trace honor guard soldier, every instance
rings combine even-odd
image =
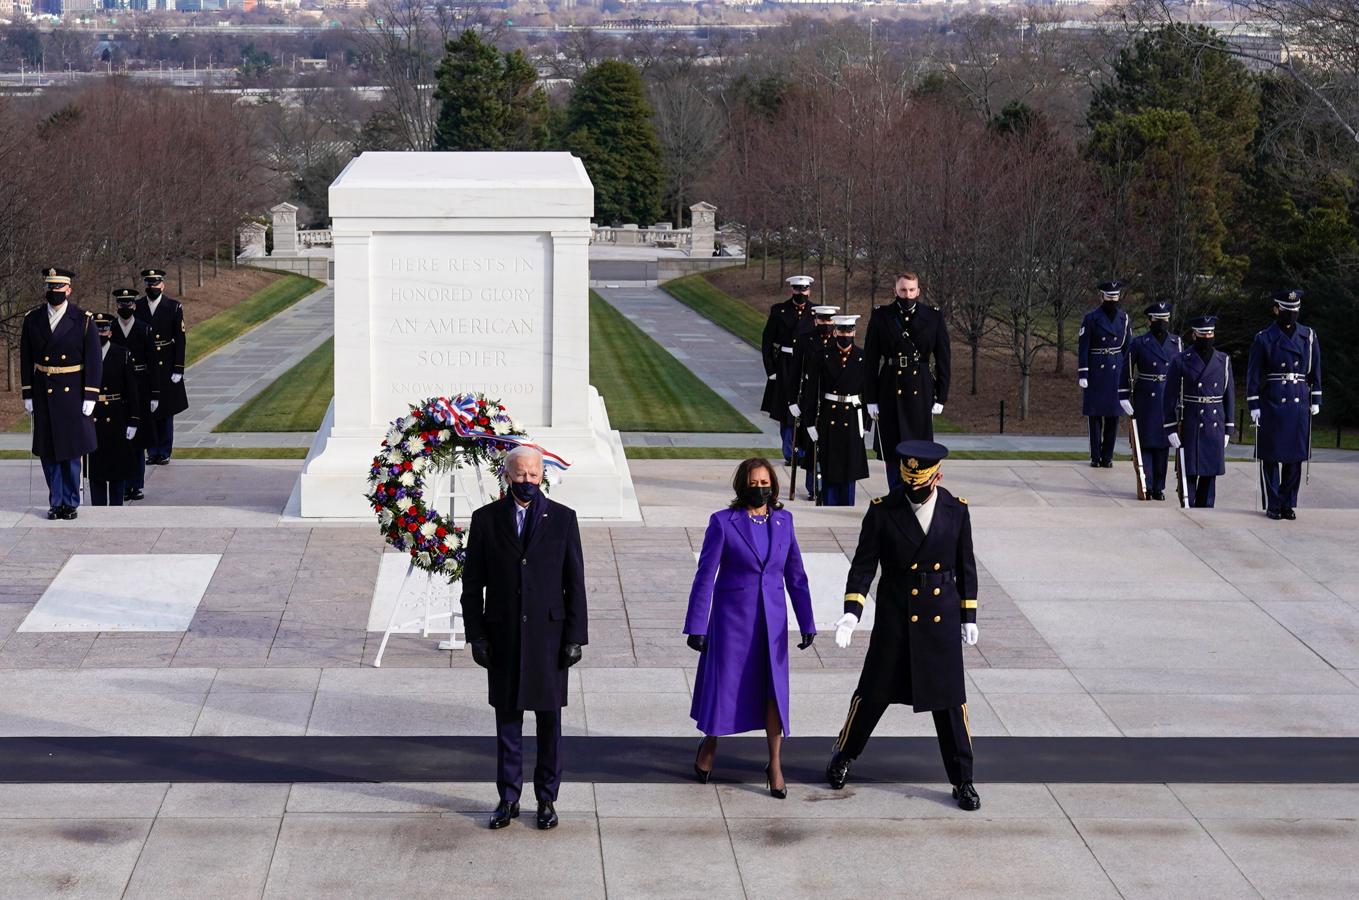
[[[811,285],[814,280],[810,276],[798,275],[786,279],[792,290],[790,299],[772,305],[762,337],[762,354],[767,381],[761,408],[774,420],[779,422],[785,465],[790,465],[794,451],[794,425],[789,406],[797,402],[800,387],[804,350],[812,344],[815,332],[815,325],[809,302]]]
[[[144,499],[146,449],[156,445],[154,426],[154,415],[159,405],[159,383],[153,380],[150,370],[154,356],[153,340],[149,326],[136,318],[137,290],[130,288],[118,288],[111,292],[117,308],[117,315],[111,330],[111,342],[128,350],[137,390],[137,407],[135,411],[138,421],[134,444],[137,451],[134,455],[134,467],[125,484],[124,500],[135,501]]]
[[[1269,519],[1296,519],[1295,509],[1302,476],[1302,463],[1311,457],[1311,417],[1319,413],[1322,398],[1319,343],[1314,330],[1298,322],[1303,291],[1291,290],[1273,293],[1275,322],[1255,335],[1248,360],[1247,404],[1256,433],[1256,457],[1259,461],[1263,504]]]
[[[40,458],[49,493],[48,519],[75,519],[80,501],[80,460],[97,446],[92,418],[100,388],[103,367],[99,341],[90,313],[70,302],[74,272],[54,267],[43,270],[46,303],[29,311],[24,318],[20,342],[22,395],[26,411],[32,415],[32,453]]]
[[[795,421],[800,422],[800,427],[795,439],[795,447],[799,458],[808,458],[808,463],[805,467],[805,487],[808,500],[815,499],[815,467],[808,457],[815,439],[809,436],[809,426],[815,426],[814,410],[808,419],[802,419],[802,408],[801,401],[809,373],[819,361],[822,353],[833,345],[833,319],[840,307],[829,305],[811,306],[816,334],[806,345],[802,352],[800,367],[802,374],[798,395],[789,411]],[[795,490],[796,485],[792,485],[789,490]]]
[[[962,645],[977,643],[977,574],[967,502],[937,486],[947,447],[930,441],[907,441],[895,447],[904,483],[884,497],[875,498],[866,512],[847,582],[844,614],[836,624],[836,645],[847,648],[863,609],[866,595],[880,565],[882,570],[877,597],[877,614],[861,676],[825,774],[832,789],[845,785],[851,764],[862,752],[876,724],[890,703],[910,704],[916,712],[931,711],[945,768],[953,787],[952,795],[962,810],[978,810],[981,801],[972,783],[973,755],[966,703]]]
[[[867,418],[862,397],[868,375],[863,351],[853,343],[857,315],[835,315],[833,321],[834,335],[831,347],[815,357],[809,367],[804,383],[801,407],[810,417],[809,436],[815,444],[814,460],[822,481],[821,500],[825,506],[854,506],[856,481],[868,477],[868,465],[863,436],[867,429]]]
[[[1169,332],[1172,304],[1164,300],[1148,305],[1145,312],[1150,324],[1149,331],[1133,339],[1124,358],[1119,396],[1123,411],[1134,418],[1146,481],[1146,494],[1151,499],[1163,501],[1168,462],[1169,445],[1164,424],[1165,389],[1171,362],[1183,349],[1180,337]]]
[[[1078,333],[1078,383],[1083,391],[1083,413],[1088,419],[1091,467],[1111,468],[1119,416],[1124,411],[1119,401],[1119,389],[1124,353],[1132,337],[1129,317],[1119,304],[1123,286],[1120,281],[1107,281],[1097,285],[1102,304],[1085,315]]]
[[[1186,480],[1188,507],[1213,508],[1215,499],[1215,478],[1225,473],[1225,450],[1235,426],[1233,418],[1235,400],[1233,379],[1230,361],[1226,354],[1213,348],[1217,316],[1205,314],[1190,321],[1194,342],[1190,348],[1179,353],[1172,359],[1166,383],[1164,406],[1165,430],[1169,444],[1181,455],[1183,472]]]
[[[864,346],[867,376],[865,399],[868,412],[876,422],[876,440],[885,463],[889,490],[900,484],[899,460],[894,448],[903,441],[933,439],[932,416],[942,414],[948,395],[951,371],[950,342],[941,310],[920,301],[919,279],[914,272],[904,272],[895,279],[895,301],[873,309],[868,323]]]
[[[111,342],[115,316],[107,313],[98,313],[93,317],[103,357],[101,386],[93,416],[98,445],[88,456],[88,471],[92,506],[121,506],[124,502],[126,482],[136,471],[136,457],[140,452],[134,441],[138,429],[140,405],[133,360],[130,353],[123,347]]]
[[[142,271],[145,289],[144,294],[136,303],[136,317],[149,326],[152,335],[153,359],[148,361],[152,380],[159,394],[154,415],[155,445],[147,449],[147,464],[167,465],[173,450],[173,417],[189,407],[183,379],[186,344],[186,335],[182,303],[163,293],[164,269],[149,268]]]

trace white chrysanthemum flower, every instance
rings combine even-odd
[[[412,472],[420,472],[424,470],[428,464],[428,459],[424,457],[418,457],[412,460]]]
[[[392,446],[394,446],[402,440],[403,432],[398,428],[394,427],[389,430],[386,436],[387,443]]]
[[[401,474],[398,479],[400,484],[406,487],[410,487],[414,485],[416,479],[413,471],[406,471]]]
[[[430,566],[432,559],[428,552],[420,552],[416,557],[417,564],[421,566]]]
[[[438,437],[441,442],[449,440],[452,435],[451,430],[447,429],[443,429],[438,432]]]
[[[379,511],[379,521],[381,526],[385,528],[390,525],[394,517],[393,511],[385,508]]]
[[[387,451],[385,457],[387,464],[396,464],[401,462],[404,458],[404,457],[400,450],[394,448]]]
[[[426,538],[429,538],[434,536],[438,527],[436,523],[429,521],[420,526],[419,532]]]
[[[404,513],[410,509],[413,505],[413,501],[409,498],[404,497],[396,500],[396,506],[398,510]]]
[[[520,421],[511,419],[511,429],[513,433],[524,433],[525,430]]]
[[[425,449],[424,441],[418,437],[412,437],[406,440],[406,451],[409,455],[414,456],[419,455]]]

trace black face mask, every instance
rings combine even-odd
[[[510,489],[515,498],[522,503],[531,503],[539,494],[540,488],[539,484],[531,482],[526,481],[522,482],[511,482]]]
[[[131,306],[126,306],[120,305],[117,311],[119,316],[124,319],[128,319],[132,318],[135,312],[135,308]]]
[[[47,290],[45,294],[46,301],[53,306],[58,306],[68,298],[65,292],[54,290]]]
[[[1153,334],[1159,337],[1164,336],[1167,331],[1167,323],[1162,320],[1152,320],[1150,324],[1150,329]]]
[[[1299,312],[1295,311],[1280,310],[1277,315],[1277,320],[1280,326],[1286,328],[1290,328],[1297,324]]]
[[[850,336],[841,335],[836,337],[836,343],[842,348],[848,348],[852,347],[854,338]]]
[[[111,341],[111,335],[101,333],[99,335],[99,339],[101,346],[106,345]]]
[[[829,338],[833,332],[832,326],[818,324],[816,327],[817,333],[823,338]]]
[[[806,305],[810,296],[794,293],[790,299],[793,304],[800,309]]]
[[[917,505],[923,504],[929,497],[933,489],[933,483],[926,483],[925,485],[917,487],[906,484],[904,490],[909,501]]]
[[[1115,300],[1104,300],[1101,305],[1101,309],[1108,315],[1112,316],[1118,308],[1119,301]]]
[[[1214,337],[1206,337],[1196,336],[1194,339],[1194,348],[1202,355],[1211,353],[1214,347]]]
[[[157,300],[162,296],[163,290],[161,287],[146,287],[146,295],[149,300]]]
[[[754,509],[765,506],[773,495],[772,487],[766,486],[746,486],[742,491],[740,499],[747,507]]]

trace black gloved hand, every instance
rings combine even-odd
[[[799,650],[804,650],[811,646],[815,640],[816,634],[814,633],[801,633],[802,640],[797,646]]]
[[[706,648],[707,640],[706,635],[697,634],[688,635],[686,640],[687,646],[696,651],[702,653]]]
[[[488,640],[482,639],[477,641],[471,642],[472,653],[474,661],[478,665],[484,668],[489,668],[491,663],[491,646]]]
[[[582,650],[581,645],[573,643],[564,644],[560,653],[560,663],[562,668],[569,668],[579,662],[582,657]]]

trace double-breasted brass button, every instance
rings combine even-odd
[[[918,563],[912,563],[910,567],[912,571],[914,571],[918,569]]]
[[[941,588],[937,587],[933,589],[933,596],[937,596],[941,594]]]
[[[64,392],[68,392],[70,391],[70,387],[68,386],[63,388]]]
[[[918,615],[912,615],[910,621],[914,623],[918,621]]]
[[[932,566],[935,571],[939,571],[941,569],[941,565],[940,563],[936,563]]]
[[[941,617],[939,615],[935,615],[933,619],[934,624],[935,623],[939,623],[941,621]]]
[[[916,597],[919,593],[919,589],[915,588],[911,588],[911,595]]]

